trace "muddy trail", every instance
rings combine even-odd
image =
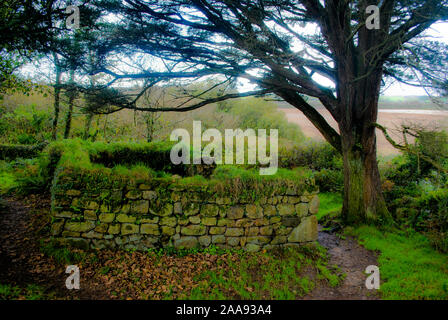
[[[368,290],[365,285],[366,276],[364,272],[367,266],[372,265],[378,266],[377,255],[373,252],[366,249],[360,245],[354,238],[350,237],[342,239],[336,234],[322,231],[322,226],[319,226],[318,242],[328,250],[329,260],[329,265],[337,265],[346,276],[341,285],[335,288],[327,287],[317,287],[306,299],[329,300],[376,300],[380,298],[375,290]]]
[[[63,267],[41,252],[41,241],[50,223],[49,212],[50,202],[49,197],[31,196],[26,199],[9,198],[1,200],[0,207],[0,284],[7,284],[24,288],[31,284],[41,286],[45,290],[44,295],[45,299],[111,299],[110,293],[105,290],[103,284],[95,280],[83,282],[83,290],[67,290],[65,286],[65,280],[67,276]],[[364,300],[379,299],[378,295],[373,291],[366,289],[365,282],[366,276],[363,272],[368,265],[377,265],[376,254],[360,246],[353,238],[342,239],[334,234],[322,231],[320,226],[318,242],[328,250],[330,265],[337,265],[346,276],[341,285],[335,288],[320,284],[308,295],[303,298],[309,300]]]

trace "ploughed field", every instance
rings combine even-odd
[[[384,109],[379,111],[378,123],[388,128],[392,137],[398,142],[402,142],[401,135],[394,131],[403,123],[410,124],[409,123],[423,125],[428,128],[448,129],[448,111],[434,110],[403,110]],[[298,124],[306,136],[316,140],[324,140],[323,136],[319,132],[308,119],[304,116],[302,112],[293,108],[278,108],[286,114],[288,121]],[[394,155],[399,153],[385,138],[382,132],[377,129],[378,153],[383,156]],[[332,126],[337,129],[337,125],[336,123],[327,110],[320,108],[319,111]]]

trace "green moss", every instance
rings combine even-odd
[[[167,172],[163,169],[171,170],[169,156],[171,145],[166,143],[132,144],[117,143],[113,144],[93,143],[75,139],[52,143],[46,151],[52,160],[59,158],[52,192],[62,195],[69,189],[85,190],[89,195],[98,196],[105,190],[122,190],[131,186],[136,187],[140,184],[144,184],[157,191],[160,199],[168,199],[174,190],[196,192],[201,199],[216,199],[216,197],[242,200],[249,202],[257,202],[261,199],[276,194],[284,194],[288,192],[294,194],[300,194],[306,191],[315,191],[316,187],[310,171],[298,168],[293,170],[279,169],[275,175],[269,176],[260,176],[257,168],[247,169],[236,166],[221,166],[217,167],[211,177],[207,179],[202,176],[184,177],[173,175],[173,171]],[[137,162],[138,154],[152,159],[156,159],[160,170],[148,166],[148,161]],[[117,164],[120,154],[124,156],[123,164]],[[130,153],[133,162],[128,161]],[[168,159],[162,158],[168,155]]]

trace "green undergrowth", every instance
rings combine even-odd
[[[147,251],[148,255],[154,255],[158,257],[165,256],[175,256],[182,257],[193,254],[203,253],[213,255],[219,255],[230,254],[235,253],[240,254],[244,253],[242,249],[234,249],[222,248],[212,245],[206,248],[181,248],[169,247],[148,249]],[[127,250],[130,251],[136,251],[134,250]]]
[[[381,286],[380,290],[383,299],[404,299],[408,300],[437,299],[445,300],[448,299],[448,256],[435,250],[431,245],[430,241],[424,236],[418,233],[411,231],[407,232],[398,230],[382,231],[377,228],[370,226],[362,226],[355,229],[349,227],[345,233],[359,238],[359,242],[369,250],[379,251],[379,256],[378,261],[380,270],[381,280]]]
[[[321,193],[320,192],[319,197],[320,202],[319,209],[317,216],[318,220],[320,220],[326,216],[332,213],[340,211],[342,208],[342,195],[338,193]]]
[[[319,282],[334,287],[338,286],[344,277],[337,268],[328,266],[328,262],[326,252],[322,247],[309,245],[298,248],[290,248],[254,253],[240,253],[237,259],[232,259],[230,255],[226,260],[220,261],[222,267],[212,271],[208,270],[195,277],[194,281],[200,283],[184,299],[203,300],[215,299],[219,300],[228,299],[273,299],[290,300],[302,297],[310,293]]]
[[[40,247],[40,251],[47,256],[53,258],[57,264],[62,265],[67,265],[79,263],[87,258],[87,253],[81,250],[68,248],[67,247],[63,247],[51,241],[45,244],[41,239]]]
[[[18,286],[14,286],[9,284],[0,284],[0,300],[41,300],[50,298],[44,292],[44,288],[38,285],[34,284],[30,284],[23,288]]]
[[[41,170],[42,167],[37,159],[26,159],[18,158],[12,161],[0,161],[0,195],[6,195],[14,192],[18,194],[39,193],[47,189],[48,182],[44,174]]]
[[[18,158],[32,158],[36,157],[39,153],[48,143],[39,143],[41,144],[29,145],[12,145],[0,144],[0,160],[14,160]]]

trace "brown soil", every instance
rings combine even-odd
[[[141,295],[137,294],[133,280],[133,275],[137,274],[141,276],[151,278],[149,283],[141,285],[150,291],[149,297],[156,299],[163,297],[162,292],[158,293],[164,286],[157,283],[158,279],[170,279],[180,285],[178,289],[181,292],[192,285],[191,281],[185,283],[185,276],[194,264],[198,272],[205,268],[219,267],[208,255],[195,257],[176,258],[168,257],[158,262],[149,259],[143,254],[125,252],[121,257],[112,252],[102,252],[96,255],[98,262],[90,262],[80,266],[85,280],[81,282],[81,290],[68,290],[65,286],[65,279],[69,276],[65,272],[65,266],[55,262],[54,258],[50,258],[42,253],[40,247],[40,241],[46,233],[49,225],[49,214],[50,202],[47,196],[31,196],[26,199],[7,198],[0,207],[0,284],[7,284],[21,288],[25,288],[30,284],[38,285],[44,289],[44,298],[49,299],[89,299],[98,300],[124,298],[140,299]],[[346,276],[342,284],[336,288],[332,288],[323,282],[319,282],[318,287],[304,299],[340,300],[345,299],[378,299],[375,293],[366,289],[364,284],[366,277],[363,272],[368,265],[377,265],[375,254],[364,249],[353,239],[341,240],[336,235],[323,232],[319,232],[319,243],[327,248],[330,258],[330,265],[338,265]],[[125,272],[115,275],[108,274],[101,275],[97,271],[108,265],[113,269],[121,264],[127,264],[122,268]],[[173,272],[168,266],[178,267],[181,272]],[[143,274],[139,273],[140,268],[149,272]],[[164,269],[158,269],[158,265],[162,265]],[[194,273],[187,278],[193,279]],[[172,277],[176,273],[180,278]],[[117,295],[113,292],[122,292]],[[120,260],[126,256],[125,261]],[[18,299],[27,298],[23,296]]]
[[[25,288],[29,285],[37,285],[46,290],[42,293],[47,297],[54,299],[103,299],[108,297],[100,289],[84,286],[83,290],[68,290],[65,286],[65,280],[68,276],[65,272],[64,266],[57,265],[53,259],[45,256],[40,249],[40,243],[41,235],[49,223],[48,215],[50,206],[49,196],[36,196],[32,195],[24,199],[8,198],[3,200],[0,207],[0,284],[7,284],[21,288]]]
[[[392,137],[398,142],[402,140],[401,136],[394,132],[402,123],[411,124],[409,123],[427,126],[429,128],[443,128],[448,129],[448,112],[438,111],[431,113],[432,112],[427,110],[428,114],[415,114],[397,111],[386,110],[380,111],[378,119],[378,123],[388,128]],[[286,114],[288,121],[299,125],[306,136],[316,140],[324,140],[323,136],[319,132],[308,119],[304,116],[302,112],[293,108],[280,108]],[[386,156],[398,154],[400,152],[392,146],[385,138],[383,134],[377,130],[378,151],[380,155]],[[330,124],[337,129],[337,124],[331,116],[329,112],[323,109],[319,109],[319,111]]]

